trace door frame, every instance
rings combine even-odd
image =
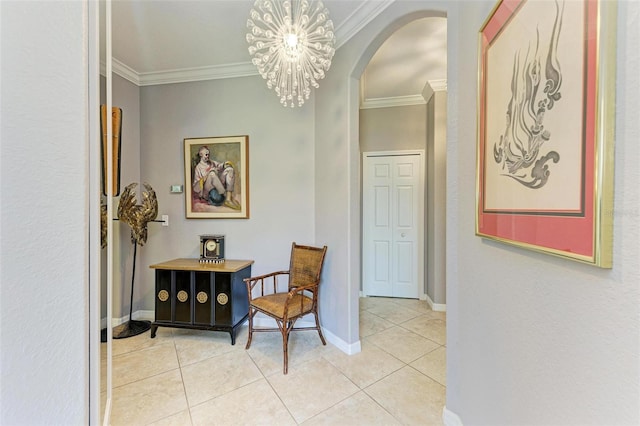
[[[365,284],[365,259],[367,255],[365,241],[366,236],[364,204],[365,194],[365,182],[364,167],[367,157],[395,157],[411,155],[418,155],[420,167],[419,177],[421,193],[418,202],[417,244],[417,275],[418,297],[421,300],[426,300],[425,263],[426,237],[425,233],[426,225],[426,184],[425,180],[426,174],[426,151],[423,149],[410,149],[406,150],[372,151],[362,152],[361,159],[362,163],[361,186],[361,245],[362,249],[361,258],[361,295],[367,298],[368,294]]]

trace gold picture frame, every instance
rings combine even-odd
[[[184,139],[185,196],[186,218],[197,219],[249,219],[249,162],[248,147],[249,137],[244,135],[217,137],[195,138]]]
[[[613,210],[613,173],[615,85],[616,2],[604,0],[560,0],[552,1],[502,0],[497,3],[479,32],[478,129],[476,195],[476,235],[486,238],[605,268],[612,268]]]

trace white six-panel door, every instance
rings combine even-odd
[[[380,296],[410,298],[419,298],[423,284],[423,268],[424,178],[424,151],[363,153],[363,291],[366,296]]]

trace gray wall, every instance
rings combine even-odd
[[[88,424],[89,355],[88,310],[89,180],[87,52],[86,10],[82,2],[23,2],[1,1],[0,6],[0,47],[2,66],[1,84],[0,211],[0,425],[73,424]]]
[[[433,93],[427,105],[427,175],[426,182],[427,194],[426,199],[427,221],[427,248],[426,252],[427,262],[426,274],[427,294],[436,309],[441,309],[446,303],[446,177],[447,93],[443,91],[438,91]]]
[[[365,109],[361,109],[359,115],[359,142],[361,152],[420,149],[425,150],[426,161],[425,188],[425,257],[423,266],[425,270],[425,283],[421,293],[426,294],[436,309],[443,309],[446,302],[445,256],[446,170],[446,92],[440,91],[435,93],[431,90],[428,104],[420,105]]]
[[[112,82],[112,106],[122,108],[121,162],[120,167],[120,195],[131,182],[138,182],[138,203],[141,203],[140,188],[142,183],[140,179],[140,91],[139,87],[117,75],[113,73]],[[101,297],[102,318],[106,319],[106,256],[107,250],[112,250],[114,262],[112,304],[112,315],[116,322],[125,320],[129,313],[133,260],[133,249],[130,239],[130,228],[127,224],[117,221],[113,221],[114,237],[112,246],[102,250],[102,287],[104,291]],[[101,104],[106,104],[106,79],[101,75]],[[135,305],[141,296],[141,292],[137,285],[137,278],[134,287],[134,312],[141,308]],[[120,196],[113,198],[113,217],[117,218],[117,210]],[[106,198],[102,197],[103,202],[106,203]]]
[[[426,154],[427,131],[426,105],[412,105],[407,106],[361,109],[359,115],[359,143],[361,153],[368,152],[410,150],[425,150]],[[423,288],[419,290],[421,295],[426,293],[426,279]],[[425,248],[430,235],[424,235]],[[425,267],[426,261],[422,258],[421,268]],[[362,171],[362,155],[359,166]],[[360,194],[362,194],[362,185],[360,185]],[[362,290],[362,282],[359,289]]]
[[[138,251],[141,260],[136,283],[142,295],[141,303],[136,309],[154,310],[154,274],[148,265],[176,258],[185,257],[198,258],[200,234],[225,234],[226,258],[255,260],[253,274],[287,269],[292,241],[307,244],[323,244],[322,238],[315,238],[314,220],[315,210],[313,194],[314,169],[313,156],[314,102],[310,101],[302,108],[282,108],[274,91],[269,91],[261,76],[143,87],[140,100],[141,118],[140,166],[142,179],[150,183],[156,191],[159,205],[159,214],[169,214],[171,226],[163,227],[158,223],[149,225],[148,243]],[[248,134],[250,219],[185,219],[185,194],[170,194],[170,185],[185,185],[183,139],[189,138]],[[329,246],[328,257],[336,249]]]
[[[338,50],[334,58],[331,71],[316,94],[316,169],[323,164],[323,175],[316,173],[316,231],[331,245],[338,248],[330,262],[330,267],[326,272],[331,290],[324,301],[325,318],[330,318],[326,325],[356,350],[359,346],[358,297],[361,279],[360,266],[360,255],[361,225],[359,187],[360,183],[360,159],[358,119],[359,113],[359,78],[372,56],[388,36],[408,22],[422,17],[443,15],[456,2],[426,2],[396,1]],[[332,187],[331,182],[325,179],[324,175],[335,176],[348,184],[339,188]]]
[[[129,183],[138,182],[138,194],[142,185],[140,170],[140,91],[137,86],[119,76],[114,74],[112,84],[113,105],[122,108],[121,175],[120,195]],[[131,278],[133,263],[133,249],[130,236],[130,226],[117,220],[114,224],[115,236],[114,247],[114,271],[113,318],[121,318],[128,316],[131,290]],[[141,308],[135,304],[143,292],[138,286],[138,272],[136,271],[136,281],[134,285],[134,312]],[[117,218],[117,207],[120,197],[117,197],[114,202],[116,209],[113,216]],[[138,197],[138,204],[142,202],[141,196]],[[155,223],[148,226],[157,226]],[[140,265],[136,263],[137,270]]]
[[[342,247],[332,262],[330,273],[334,291],[331,326],[339,330],[338,324],[352,324],[340,332],[348,342],[357,340],[357,291],[359,282],[357,254],[353,241],[359,241],[358,200],[351,195],[358,189],[359,168],[357,119],[359,75],[381,41],[407,17],[422,9],[447,11],[448,22],[447,228],[447,412],[468,424],[635,424],[639,422],[640,305],[638,260],[640,256],[638,143],[638,87],[639,39],[638,35],[639,3],[620,1],[618,51],[616,164],[614,268],[607,270],[486,241],[475,236],[476,102],[477,68],[477,33],[495,3],[491,1],[438,2],[395,2],[337,52],[332,69],[316,98],[316,140],[327,142],[316,146],[316,164],[328,165],[322,172],[349,181],[348,187],[332,192],[328,181],[316,176],[317,229],[332,245]],[[331,209],[326,208],[331,195]]]
[[[420,149],[425,149],[427,125],[426,120],[426,105],[414,105],[408,106],[362,109],[359,114],[360,148],[361,152]]]
[[[168,201],[168,183],[180,178],[180,169],[158,165],[158,149],[181,158],[180,141],[189,130],[209,137],[211,131],[237,134],[241,123],[251,137],[266,170],[276,161],[284,171],[269,175],[252,167],[252,180],[267,180],[252,203],[252,213],[277,221],[271,228],[265,218],[246,232],[234,221],[178,221],[177,229],[156,227],[149,240],[163,243],[162,253],[144,250],[148,262],[195,252],[198,230],[225,227],[244,244],[232,248],[233,255],[262,256],[264,270],[288,256],[288,249],[262,255],[253,243],[263,234],[280,238],[275,247],[315,226],[307,237],[331,246],[325,273],[324,324],[348,342],[357,342],[358,259],[357,254],[359,202],[356,196],[359,180],[357,77],[383,39],[413,12],[429,9],[447,12],[449,33],[447,164],[447,409],[467,424],[639,424],[640,329],[639,316],[640,200],[638,190],[640,80],[636,71],[640,65],[640,3],[619,1],[614,226],[614,266],[610,271],[485,241],[474,236],[476,107],[466,99],[477,90],[477,32],[495,2],[491,1],[441,2],[397,1],[338,51],[332,70],[316,95],[315,109],[269,111],[260,78],[237,79],[235,83],[211,83],[213,89],[180,94],[169,86],[158,88],[158,100],[176,99],[181,106],[196,98],[194,115],[188,117],[169,105],[153,105],[155,94],[141,94],[141,123],[153,129],[141,129],[141,176],[167,191],[160,199],[170,214],[182,214],[180,201]],[[7,424],[87,424],[88,361],[87,280],[87,208],[86,73],[83,7],[81,2],[33,3],[2,1],[1,6],[2,95],[1,196],[1,376],[0,423]],[[275,194],[287,194],[285,183],[296,177],[305,181],[285,197],[285,206],[303,214],[290,199],[315,202],[308,219],[291,221],[265,210],[274,207]],[[31,209],[15,209],[25,203],[22,178],[27,158],[35,168],[51,172],[41,184],[41,194],[56,194],[34,198]],[[238,94],[246,108],[237,105],[229,92],[223,95],[235,118],[219,106],[202,104],[227,88]],[[32,257],[43,241],[57,248],[35,263]],[[303,156],[306,167],[286,164],[290,152]],[[278,142],[284,122],[292,125],[285,142]],[[28,310],[16,302],[27,294],[31,295]],[[266,135],[270,143],[257,143]],[[147,106],[153,113],[145,118]]]
[[[477,32],[494,5],[493,1],[470,1],[460,4],[460,24],[448,27],[457,33],[451,44],[457,46],[458,65],[449,63],[455,74],[449,81],[450,99],[460,99],[450,104],[450,126],[448,152],[447,208],[448,213],[447,242],[448,321],[447,326],[447,407],[459,416],[464,424],[640,424],[640,286],[640,256],[639,147],[640,125],[638,119],[640,81],[637,70],[640,63],[640,2],[619,1],[616,90],[615,187],[613,269],[607,270],[475,238],[475,179],[476,103],[463,100],[475,95],[477,82]]]

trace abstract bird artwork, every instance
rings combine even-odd
[[[128,224],[131,228],[131,241],[142,246],[146,243],[147,237],[147,223],[156,219],[158,211],[158,204],[155,192],[148,183],[142,183],[145,189],[142,193],[142,204],[136,204],[137,200],[136,188],[138,183],[130,183],[124,190],[121,196],[117,212],[119,220]]]

